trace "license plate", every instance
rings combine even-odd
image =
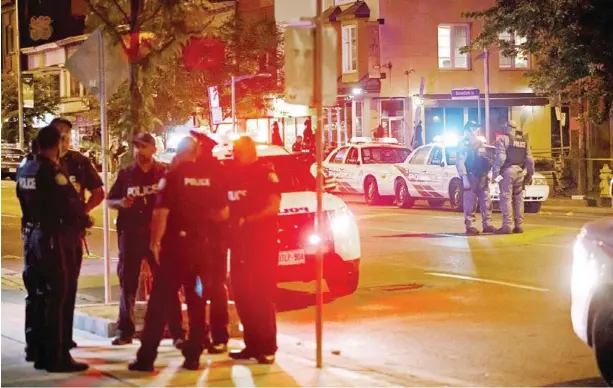
[[[291,251],[286,251],[280,252],[279,257],[279,263],[278,261],[279,266],[287,266],[298,265],[306,263],[306,259],[304,250],[295,250]]]
[[[15,173],[16,172],[16,168],[9,168],[9,173]]]

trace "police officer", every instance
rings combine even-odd
[[[205,339],[209,354],[218,354],[227,352],[227,344],[229,340],[228,326],[229,322],[227,281],[228,277],[227,259],[228,245],[228,223],[208,222],[206,226],[210,242],[208,246],[209,250],[205,255],[204,259],[209,261],[206,267],[210,269],[205,275],[205,282],[204,280],[202,298],[210,301],[210,338]],[[191,131],[191,135],[198,141],[200,152],[197,162],[201,169],[209,171],[216,170],[215,174],[221,178],[224,176],[221,164],[211,152],[218,143],[201,132]],[[222,180],[220,184],[225,184]]]
[[[60,163],[66,174],[85,205],[85,209],[87,213],[96,208],[104,199],[103,183],[99,175],[88,158],[77,151],[70,149],[70,143],[72,126],[71,122],[63,118],[56,118],[51,121],[50,125],[56,127],[61,132],[60,155]],[[83,257],[82,241],[80,242],[77,253],[78,259],[77,264],[77,273],[79,275]],[[73,306],[76,301],[77,283],[71,285],[69,294],[71,295]],[[90,195],[86,202],[85,190],[89,191]],[[71,347],[75,347],[78,345],[71,339]],[[82,235],[81,240],[86,237]]]
[[[150,224],[157,191],[157,185],[165,172],[164,166],[160,163],[156,162],[153,156],[156,151],[155,139],[149,133],[140,133],[133,138],[134,154],[134,163],[120,170],[118,176],[107,197],[107,201],[110,207],[118,210],[117,228],[119,247],[119,262],[117,268],[117,273],[120,280],[121,293],[117,332],[117,337],[112,341],[112,345],[123,345],[131,343],[135,333],[134,312],[135,301],[140,277],[142,260],[146,259],[152,271],[157,272],[157,266],[150,250]],[[175,346],[180,348],[185,340],[182,325],[181,304],[177,293],[174,298],[169,299],[168,311],[169,327],[174,339]]]
[[[500,207],[503,217],[502,227],[496,232],[500,234],[523,233],[522,225],[524,208],[523,201],[523,194],[526,182],[530,181],[534,173],[534,163],[527,139],[523,136],[523,131],[518,127],[514,121],[509,121],[505,126],[505,135],[498,140],[496,150],[496,155],[493,174],[499,184],[500,190]],[[514,228],[511,227],[511,206],[513,209]]]
[[[196,140],[191,137],[182,139],[177,149],[178,164],[168,172],[158,185],[159,189],[151,226],[151,249],[161,266],[158,276],[154,277],[152,291],[148,304],[141,347],[138,351],[136,361],[129,365],[129,370],[152,371],[167,315],[166,307],[170,298],[174,298],[180,287],[184,286],[189,318],[189,331],[187,343],[183,349],[184,360],[183,367],[192,370],[199,369],[199,358],[203,351],[206,333],[205,308],[205,300],[197,295],[195,289],[198,277],[202,279],[207,270],[206,265],[208,260],[202,260],[202,253],[208,250],[208,237],[206,228],[202,228],[202,223],[208,221],[226,221],[229,216],[226,193],[218,182],[214,171],[203,170],[196,161],[199,149]]]
[[[492,164],[485,145],[478,137],[479,126],[473,121],[469,121],[465,126],[464,131],[465,134],[458,147],[458,153],[456,166],[460,177],[463,183],[463,208],[465,220],[466,235],[476,235],[480,232],[473,226],[476,220],[474,212],[475,199],[478,199],[479,207],[481,212],[483,229],[483,233],[493,233],[497,230],[491,225],[492,217],[492,209],[489,189],[490,175]]]
[[[74,372],[87,370],[87,364],[75,362],[69,352],[72,328],[71,318],[74,308],[69,292],[70,285],[76,281],[77,276],[75,264],[77,260],[76,243],[84,228],[91,226],[83,205],[74,189],[58,164],[60,133],[55,127],[48,126],[41,129],[37,137],[38,155],[22,167],[17,184],[17,191],[24,217],[32,228],[27,240],[24,254],[28,265],[24,274],[24,282],[37,285],[37,292],[29,302],[29,313],[35,315],[36,321],[27,336],[28,348],[31,352],[37,369],[46,369],[50,372]]]
[[[36,343],[41,339],[39,337],[41,332],[40,327],[41,323],[39,320],[40,314],[38,311],[40,298],[39,296],[42,292],[35,276],[29,276],[34,272],[30,268],[35,263],[31,263],[32,255],[25,255],[24,260],[24,268],[22,274],[24,285],[26,290],[25,315],[25,332],[26,346],[25,350],[27,362],[35,362],[37,354],[37,347]],[[33,227],[30,216],[27,212],[27,208],[22,206],[21,235],[24,246],[24,252],[28,252],[30,237]],[[31,143],[31,150],[21,162],[16,174],[16,181],[19,182],[20,173],[22,169],[28,161],[34,160],[35,156],[38,152],[38,148],[35,137]],[[16,185],[17,196],[19,199],[19,186]]]
[[[239,351],[231,351],[230,357],[237,360],[254,359],[263,364],[270,364],[274,362],[277,348],[276,337],[276,315],[274,302],[277,285],[276,273],[279,253],[277,216],[279,212],[281,198],[277,175],[271,167],[258,160],[255,142],[249,137],[244,136],[234,142],[233,153],[235,165],[229,174],[232,178],[228,185],[232,226],[230,274],[236,308],[244,330],[244,340],[246,347]]]

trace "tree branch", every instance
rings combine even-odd
[[[107,16],[100,11],[92,4],[92,0],[84,0],[95,15],[96,14],[113,33],[114,34],[124,50],[127,51],[127,47],[124,43],[123,38],[116,28],[111,22]]]
[[[141,26],[153,19],[154,19],[157,14],[159,13],[163,6],[163,2],[161,0],[157,8],[152,13],[152,14],[142,20],[141,25]]]
[[[129,17],[127,13],[122,8],[117,0],[111,0],[115,5],[119,11],[124,17],[124,20],[127,25],[129,22]]]

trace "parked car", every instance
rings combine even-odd
[[[593,349],[598,366],[603,377],[609,386],[613,386],[613,238],[613,217],[607,217],[585,224],[576,239],[573,251],[573,260],[571,280],[571,319],[574,331],[581,340]]]
[[[0,151],[1,157],[1,178],[4,179],[9,178],[14,180],[16,176],[17,169],[25,156],[24,152],[18,148],[8,147],[2,147]]]
[[[456,149],[457,141],[446,142],[443,138],[437,137],[434,142],[417,148],[403,163],[394,165],[397,171],[392,177],[395,199],[398,206],[405,208],[411,208],[417,199],[427,200],[430,206],[434,208],[440,208],[448,201],[452,209],[458,212],[462,211],[463,195],[462,183],[458,175],[456,165]],[[540,210],[542,203],[548,199],[550,189],[544,176],[539,173],[535,173],[531,181],[526,185],[524,193],[524,204],[526,213],[536,213]],[[495,208],[499,206],[500,196],[499,185],[491,182],[490,187],[491,198]],[[488,152],[495,152],[495,147],[487,145]]]

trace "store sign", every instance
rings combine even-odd
[[[475,88],[468,88],[464,89],[452,89],[451,94],[451,99],[454,100],[475,100],[479,99],[480,94],[480,90]]]
[[[212,125],[222,124],[223,120],[223,112],[220,103],[219,94],[219,90],[217,86],[209,87],[208,90],[210,109],[211,115],[211,121]]]
[[[34,108],[34,78],[33,74],[22,74],[22,88],[23,104],[24,108]]]
[[[379,23],[373,23],[368,25],[368,37],[369,41],[368,62],[368,70],[370,79],[381,79],[380,49],[380,38]]]

